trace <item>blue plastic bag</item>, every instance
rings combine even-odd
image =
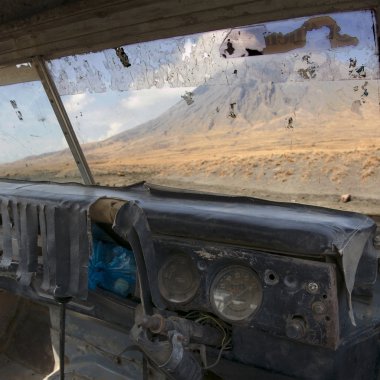
[[[119,245],[102,230],[98,226],[94,225],[92,230],[93,238],[93,251],[89,261],[89,279],[88,283],[89,289],[95,289],[99,287],[123,297],[133,294],[136,281],[136,266],[133,252]]]

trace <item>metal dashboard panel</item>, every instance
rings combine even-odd
[[[247,248],[211,244],[206,242],[172,239],[159,236],[155,236],[154,240],[156,255],[156,261],[155,275],[151,277],[153,287],[160,287],[157,281],[159,269],[164,261],[172,255],[184,253],[190,255],[200,275],[200,284],[197,292],[193,299],[183,304],[174,304],[164,300],[169,309],[186,311],[195,310],[201,310],[208,311],[212,309],[209,298],[212,281],[218,272],[224,268],[234,264],[243,264],[253,269],[259,277],[263,288],[263,294],[261,306],[255,314],[249,319],[239,324],[262,330],[278,337],[287,337],[286,330],[287,324],[291,322],[294,317],[302,318],[306,323],[306,335],[298,340],[305,343],[333,348],[337,348],[339,341],[339,318],[336,273],[336,268],[335,264],[276,255]],[[318,288],[314,291],[308,290],[309,284],[316,284]],[[272,274],[275,280],[268,279],[268,273]]]

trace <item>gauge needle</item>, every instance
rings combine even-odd
[[[225,305],[221,311],[222,312],[236,299],[240,297],[249,290],[253,289],[251,288],[253,287],[247,287],[236,295],[229,295],[231,296],[227,297],[227,301],[223,304]]]

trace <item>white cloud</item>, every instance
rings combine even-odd
[[[108,138],[116,134],[121,132],[123,129],[124,124],[120,122],[115,122],[111,123],[107,131],[106,137]],[[104,138],[99,138],[99,140],[102,140]]]
[[[130,129],[146,122],[160,115],[176,103],[181,101],[181,95],[190,88],[164,88],[160,89],[152,88],[138,91],[127,91],[123,92],[115,91],[108,91],[104,93],[81,94],[68,96],[64,96],[63,100],[69,116],[80,143],[85,143],[99,141],[112,136],[125,130]]]
[[[151,88],[152,89],[147,89],[135,91],[131,91],[129,96],[121,102],[122,106],[130,110],[135,110],[139,108],[144,108],[145,112],[149,113],[149,107],[154,106],[164,108],[168,108],[169,104],[172,105],[181,100],[180,96],[185,92],[185,88],[165,88],[161,89]]]
[[[122,110],[120,111],[124,116],[124,129],[129,129],[146,122],[159,116],[175,104],[181,101],[181,97],[187,89],[191,91],[194,88],[164,88],[160,89],[153,88],[137,91],[131,91],[128,96],[120,102]]]
[[[86,93],[82,93],[80,94],[70,95],[62,97],[66,111],[69,113],[79,112],[85,108],[91,101],[90,97]]]

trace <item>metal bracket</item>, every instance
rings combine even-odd
[[[70,150],[74,158],[83,180],[85,184],[93,185],[95,182],[78,140],[57,89],[44,60],[41,56],[37,56],[33,58],[33,63],[38,73],[45,91],[59,123]]]

